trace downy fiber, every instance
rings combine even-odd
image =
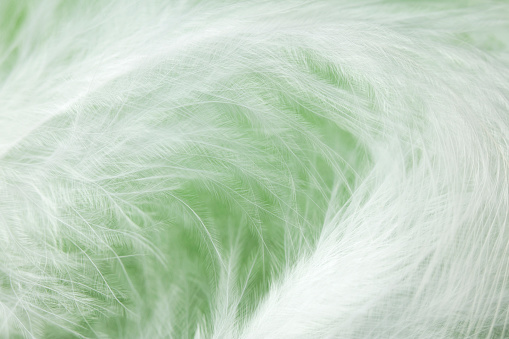
[[[509,1],[314,0],[310,1],[150,0],[0,0],[0,338],[214,338],[219,339],[412,338],[509,338]]]

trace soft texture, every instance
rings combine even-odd
[[[0,338],[509,338],[509,3],[478,1],[183,1],[126,1],[2,0],[0,8]]]

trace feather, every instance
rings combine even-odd
[[[509,337],[509,5],[502,1],[437,2],[367,1],[118,1],[8,0],[0,2],[0,319],[0,338],[491,338]]]

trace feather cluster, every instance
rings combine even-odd
[[[509,338],[509,4],[504,1],[263,1],[133,0],[125,1],[3,0],[0,9],[0,338],[248,338]]]

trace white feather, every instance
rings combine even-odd
[[[396,1],[287,1],[275,2],[233,1],[6,1],[0,3],[0,332],[1,338],[503,338],[509,336],[509,103],[508,5],[501,1],[458,3],[454,1],[411,3]]]

